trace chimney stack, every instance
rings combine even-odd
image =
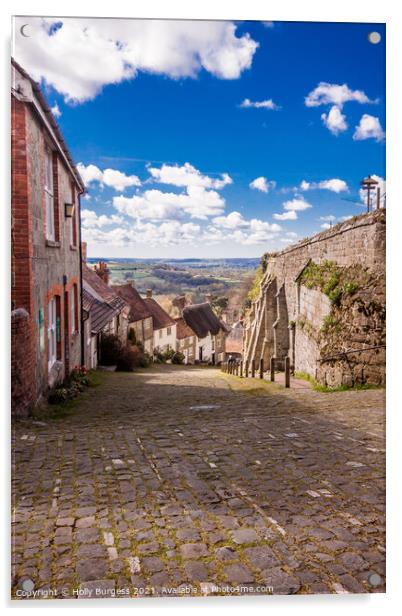
[[[99,264],[94,266],[94,269],[97,275],[107,284],[109,283],[109,276],[110,272],[107,266],[106,262],[100,261]]]
[[[211,304],[212,299],[212,295],[209,293],[205,295],[205,299],[207,303]]]
[[[181,295],[174,298],[172,302],[173,306],[177,307],[181,316],[182,316],[182,312],[184,308],[187,304],[187,300],[185,295]]]
[[[126,284],[130,285],[131,287],[135,288],[135,280],[132,278],[128,278],[130,279],[126,279]]]
[[[147,289],[146,292],[146,298],[152,298],[152,289]]]

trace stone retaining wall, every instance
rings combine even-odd
[[[253,306],[246,324],[244,343],[244,359],[258,361],[262,356],[266,366],[270,356],[277,358],[277,365],[282,369],[285,356],[290,356],[294,371],[305,372],[320,382],[331,386],[366,382],[382,384],[385,378],[385,350],[381,351],[385,340],[385,210],[381,209],[374,212],[356,217],[289,247],[281,252],[268,255],[266,271],[260,286],[260,294]],[[331,303],[327,295],[317,288],[309,288],[302,283],[303,271],[311,261],[319,265],[330,260],[345,269],[355,265],[365,272],[369,281],[364,288],[352,295],[338,312]],[[339,352],[349,349],[360,350],[377,344],[381,349],[353,354],[347,361],[343,358],[324,363],[323,349]],[[325,319],[337,318],[337,336],[330,330],[331,346],[326,339],[323,327]],[[347,318],[342,315],[342,310],[347,311]]]

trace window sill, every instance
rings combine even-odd
[[[70,243],[70,250],[77,251],[78,249],[78,247],[74,245],[71,245]]]
[[[51,240],[47,238],[45,244],[47,247],[60,248],[61,244],[60,241]]]

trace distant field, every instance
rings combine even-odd
[[[122,284],[133,278],[138,291],[143,293],[149,288],[153,290],[154,295],[170,297],[185,293],[191,294],[194,301],[202,301],[207,293],[217,296],[231,295],[247,285],[259,263],[259,259],[228,259],[210,260],[206,259],[172,260],[142,260],[102,259],[107,262],[110,272],[110,279],[112,284]],[[92,264],[98,263],[99,259],[90,258],[87,263]]]

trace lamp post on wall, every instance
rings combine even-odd
[[[65,208],[65,217],[68,218],[72,218],[74,214],[74,204],[65,202],[67,203],[64,204]]]
[[[367,212],[373,211],[372,210],[371,195],[371,191],[376,189],[378,185],[378,181],[373,178],[369,175],[368,177],[363,179],[360,184],[361,184],[362,190],[367,191]]]

